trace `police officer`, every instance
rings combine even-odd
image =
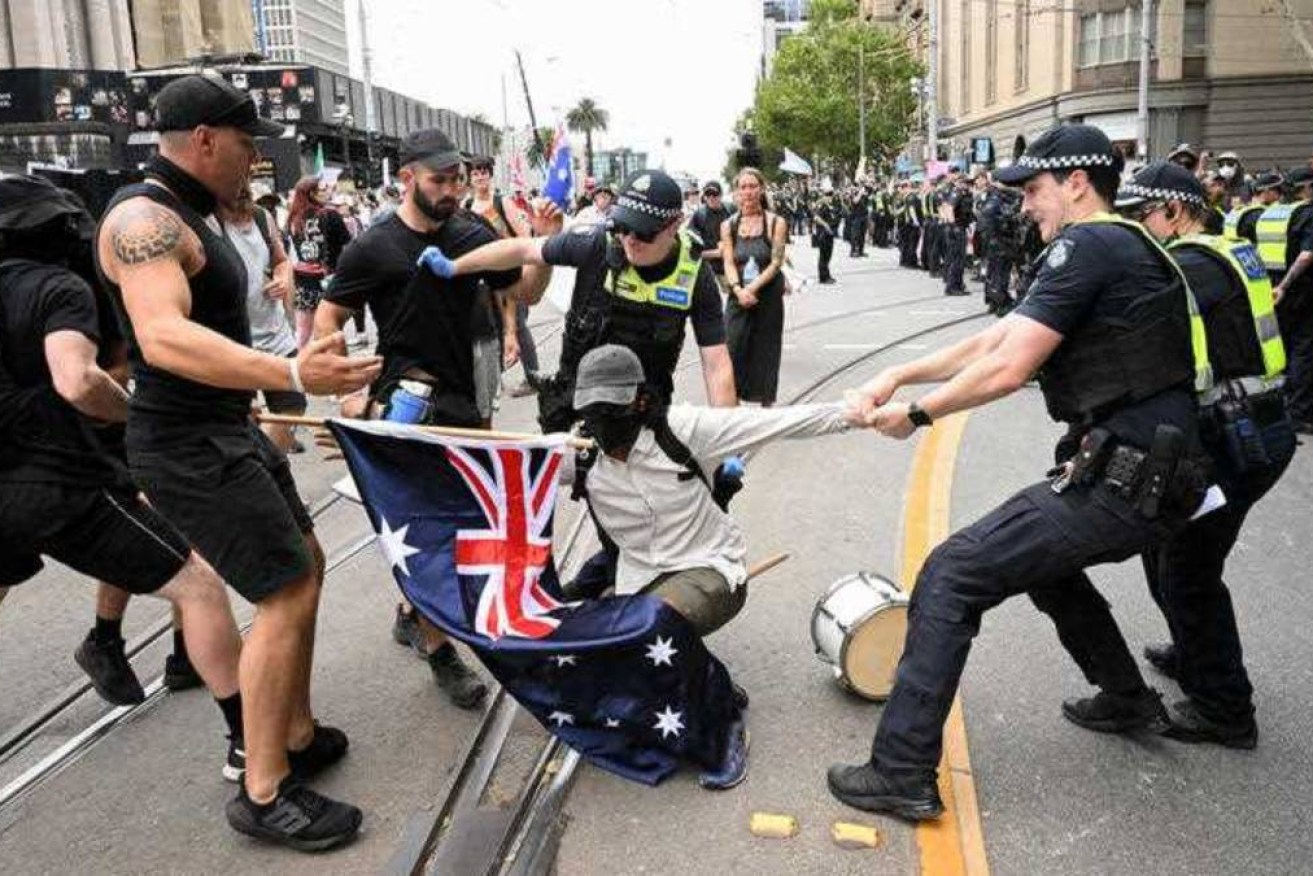
[[[1313,434],[1313,273],[1308,272],[1313,263],[1313,168],[1299,167],[1287,174],[1286,183],[1295,197],[1292,203],[1274,205],[1263,212],[1256,224],[1259,254],[1273,280],[1281,329],[1288,356],[1287,395],[1291,415],[1300,433]]]
[[[967,255],[967,233],[973,219],[973,193],[957,170],[950,172],[949,187],[942,198],[941,209],[942,248],[944,255],[943,273],[945,285],[944,290],[946,295],[959,296],[968,294],[964,280]]]
[[[905,644],[892,694],[883,710],[868,763],[831,767],[828,779],[832,794],[851,806],[917,820],[935,818],[942,810],[935,779],[942,748],[942,728],[984,612],[1023,592],[1055,621],[1060,640],[1099,692],[1093,697],[1063,703],[1063,715],[1081,727],[1109,733],[1161,727],[1166,718],[1159,694],[1146,685],[1106,603],[1085,574],[1086,567],[1139,555],[1184,523],[1203,497],[1202,478],[1191,449],[1197,447],[1197,410],[1193,390],[1205,352],[1193,349],[1188,292],[1176,266],[1142,228],[1110,214],[1124,160],[1101,130],[1074,124],[1053,129],[1036,139],[1016,164],[997,173],[1004,184],[1024,185],[1026,209],[1049,244],[1029,296],[1009,317],[951,347],[880,373],[851,396],[871,424],[890,437],[902,438],[948,414],[976,407],[1022,388],[1037,372],[1050,416],[1071,426],[1059,446],[1053,478],[1024,489],[977,522],[948,538],[926,559],[912,596]],[[912,404],[891,399],[901,385],[947,381]]]
[[[827,285],[837,283],[830,270],[830,265],[837,230],[842,219],[843,213],[832,190],[827,188],[821,192],[812,209],[812,233],[815,246],[818,250],[818,280],[820,284]]]
[[[900,267],[915,269],[919,267],[917,259],[917,248],[923,222],[921,200],[909,181],[904,180],[899,183],[898,194],[900,213],[898,231],[898,239],[900,254]]]
[[[845,220],[845,231],[850,247],[850,258],[864,258],[868,226],[869,200],[865,187],[859,184],[850,189]]]
[[[1272,172],[1265,172],[1257,175],[1250,186],[1255,198],[1247,204],[1238,204],[1226,215],[1223,235],[1232,239],[1244,239],[1257,246],[1256,226],[1259,218],[1265,209],[1280,202],[1284,180],[1280,174]]]
[[[942,258],[941,241],[941,222],[938,215],[939,197],[934,181],[927,178],[923,183],[920,198],[922,225],[920,265],[932,277],[939,277]]]
[[[606,225],[577,227],[553,236],[505,240],[483,246],[450,262],[439,254],[426,260],[430,270],[443,277],[509,269],[523,265],[564,265],[578,269],[557,376],[540,393],[540,421],[547,432],[566,429],[576,420],[570,397],[578,362],[587,351],[606,343],[620,344],[634,350],[663,402],[669,402],[673,393],[673,374],[683,344],[686,324],[692,323],[700,352],[707,399],[714,406],[735,406],[737,399],[726,341],[720,293],[711,268],[697,258],[691,238],[681,229],[683,197],[678,184],[664,172],[654,170],[637,173],[625,184]]]
[[[1243,664],[1240,640],[1228,591],[1222,577],[1225,562],[1253,505],[1276,483],[1294,456],[1295,438],[1280,386],[1286,358],[1275,318],[1271,284],[1252,244],[1202,233],[1209,206],[1197,179],[1182,167],[1157,162],[1141,170],[1119,193],[1117,208],[1166,244],[1186,277],[1203,318],[1214,385],[1201,396],[1200,434],[1226,498],[1226,505],[1199,518],[1143,558],[1151,592],[1167,618],[1173,644],[1146,648],[1145,655],[1158,669],[1178,680],[1187,699],[1175,704],[1169,736],[1190,742],[1212,742],[1235,748],[1253,748],[1257,739],[1251,686]]]
[[[891,196],[887,185],[881,184],[875,188],[872,198],[872,241],[874,246],[887,249],[890,245],[890,235],[893,219],[893,214],[891,208]]]

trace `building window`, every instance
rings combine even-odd
[[[1028,87],[1031,13],[1029,0],[1016,0],[1014,4],[1016,46],[1015,51],[1015,67],[1014,74],[1015,88],[1017,92],[1024,92]]]
[[[1140,50],[1140,26],[1141,12],[1138,4],[1114,11],[1084,14],[1080,17],[1078,66],[1091,67],[1103,64],[1124,63],[1138,59]],[[1150,30],[1150,41],[1154,36],[1154,31]]]
[[[995,102],[997,94],[997,58],[998,54],[997,37],[997,12],[998,0],[988,0],[986,12],[985,54],[986,66],[986,92],[985,101],[987,105]]]
[[[1187,1],[1184,8],[1182,51],[1183,56],[1189,57],[1206,56],[1208,52],[1207,13],[1207,0],[1200,0],[1193,2]]]

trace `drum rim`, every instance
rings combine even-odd
[[[875,578],[891,585],[903,604],[908,604],[909,597],[896,582],[879,573],[860,571],[845,576],[833,582],[814,606],[809,627],[815,653],[818,659],[840,671],[839,679],[855,692],[858,690],[848,681],[844,663],[850,640],[849,631],[855,629],[886,608],[897,603],[892,602],[874,608],[858,617],[850,627],[844,627],[833,613],[825,608],[825,604],[841,585],[845,585],[855,578],[865,579]],[[823,612],[831,618],[841,630],[843,637],[837,662],[832,662],[821,648],[816,635],[816,617]],[[866,694],[860,694],[869,699]]]

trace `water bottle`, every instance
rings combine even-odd
[[[742,275],[742,281],[745,285],[754,281],[760,276],[760,268],[754,257],[750,257],[745,266]]]
[[[422,382],[411,380],[402,380],[397,388],[391,395],[385,419],[392,422],[415,424],[423,423],[429,414],[432,387]]]

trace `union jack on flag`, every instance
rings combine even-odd
[[[429,622],[469,645],[511,696],[553,733],[597,765],[635,781],[655,784],[686,763],[712,769],[721,763],[730,723],[738,717],[728,674],[683,617],[657,597],[639,595],[573,602],[564,599],[552,554],[553,516],[567,446],[561,434],[513,442],[440,436],[397,423],[330,420],[395,580],[409,601]]]

